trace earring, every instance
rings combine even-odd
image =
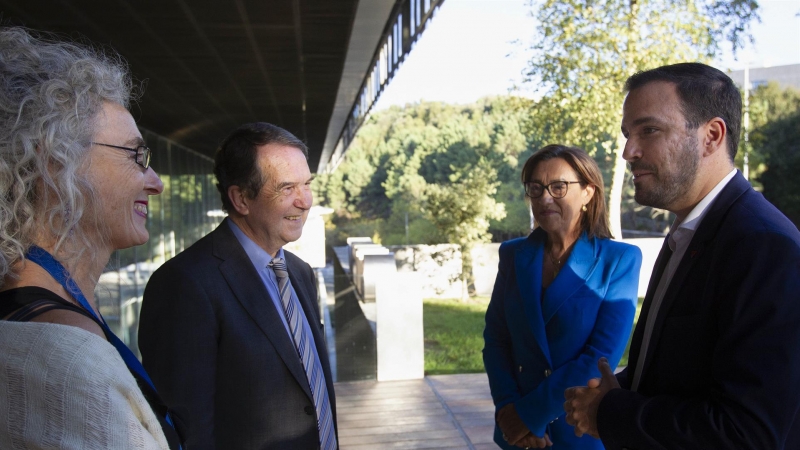
[[[587,206],[584,204],[582,207],[582,211],[585,212],[587,211]]]

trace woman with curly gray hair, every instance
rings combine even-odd
[[[18,28],[0,28],[0,193],[0,281],[0,398],[0,448],[179,448],[179,439],[170,416],[137,358],[110,330],[94,304],[94,289],[113,251],[145,243],[148,196],[162,193],[163,183],[149,165],[150,152],[127,109],[132,95],[132,82],[125,64],[118,55],[109,55],[85,46],[56,40]]]

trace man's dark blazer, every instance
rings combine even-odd
[[[795,226],[759,193],[738,172],[709,207],[669,285],[656,320],[637,393],[629,390],[640,353],[645,323],[656,286],[651,280],[632,342],[628,368],[617,376],[623,388],[609,391],[599,406],[597,420],[599,434],[607,449],[800,449],[800,423],[797,419],[800,402],[800,234]],[[663,250],[656,267],[662,262]]]
[[[276,309],[251,261],[225,220],[217,229],[160,267],[151,277],[145,290],[140,320],[139,343],[144,365],[162,397],[183,425],[188,449],[208,448],[231,449],[318,449],[319,441],[314,405],[302,363]],[[291,282],[308,319],[325,375],[335,423],[335,400],[323,330],[317,308],[317,281],[310,266],[289,252],[284,251]]]

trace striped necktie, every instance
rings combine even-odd
[[[292,293],[291,284],[284,258],[272,258],[269,265],[275,273],[278,281],[278,286],[285,315],[297,352],[303,365],[315,405],[320,442],[320,449],[325,450],[337,450],[337,445],[333,422],[333,416],[328,395],[324,373],[316,350],[311,342],[310,329],[305,326],[304,315],[298,300]]]

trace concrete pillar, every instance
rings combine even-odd
[[[379,280],[376,287],[376,317],[377,377],[378,381],[417,379],[424,378],[424,355],[423,310],[421,279],[417,273],[397,273]]]

